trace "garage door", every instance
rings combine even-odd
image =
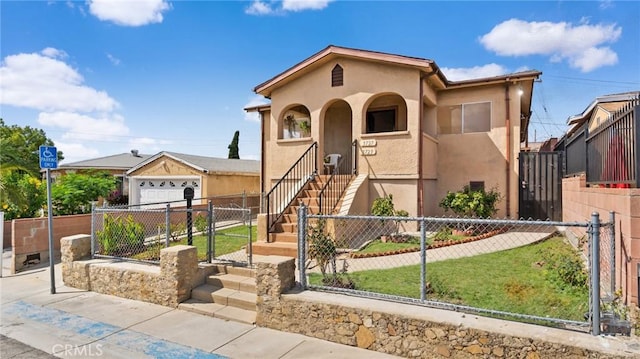
[[[170,202],[184,199],[184,189],[186,186],[190,186],[194,187],[196,197],[200,197],[200,183],[199,179],[165,178],[167,179],[139,180],[138,183],[139,204],[158,204],[152,207],[165,207],[167,202]]]

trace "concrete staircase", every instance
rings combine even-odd
[[[318,194],[326,182],[328,176],[324,175],[318,175],[303,189],[299,195],[285,211],[279,222],[275,224],[273,232],[269,234],[268,242],[255,242],[252,247],[253,254],[264,255],[276,255],[293,257],[297,257],[297,225],[298,217],[297,213],[301,203],[308,207],[308,214],[319,214],[319,207]]]
[[[178,308],[189,311],[222,319],[254,324],[256,320],[256,280],[255,270],[250,268],[224,265],[216,265],[214,274],[208,276],[205,283],[193,289],[191,295],[191,299],[179,304]]]

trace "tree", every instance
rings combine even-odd
[[[238,145],[239,141],[239,131],[236,131],[234,135],[233,139],[230,145],[228,146],[229,150],[228,158],[231,159],[240,159],[239,154],[239,149]]]
[[[70,173],[63,176],[59,177],[52,187],[51,192],[53,210],[53,214],[58,215],[65,215],[87,213],[91,212],[91,202],[96,201],[101,197],[107,197],[116,187],[116,178],[105,172],[89,172],[87,173]]]
[[[53,141],[47,137],[44,131],[40,129],[35,129],[28,126],[22,127],[15,125],[7,126],[2,118],[0,118],[0,207],[6,214],[6,219],[34,217],[46,201],[46,185],[41,182],[39,163],[39,149],[40,145],[53,146]],[[62,152],[58,150],[58,161],[64,159]]]
[[[38,213],[44,206],[46,202],[46,184],[36,177],[24,172],[16,171],[5,171],[4,167],[2,170],[1,209],[5,214],[5,220],[10,220],[18,218],[29,218],[36,217]]]
[[[39,147],[43,145],[48,146],[54,146],[54,142],[46,136],[45,132],[41,129],[34,129],[29,126],[21,127],[16,125],[6,126],[4,120],[0,118],[0,166],[5,167],[10,167],[24,171],[35,177],[40,177],[39,158]],[[64,159],[63,153],[58,150],[58,162]]]

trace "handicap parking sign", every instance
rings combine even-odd
[[[57,148],[53,146],[39,146],[40,169],[56,169],[58,165],[57,152]]]

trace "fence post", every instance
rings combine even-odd
[[[92,206],[91,213],[92,213],[91,218],[91,241],[90,245],[91,255],[91,259],[94,259],[94,255],[96,251],[95,249],[96,245],[95,246],[96,238],[95,230],[96,210],[96,204],[95,202],[91,202],[91,208]]]
[[[307,220],[307,208],[303,203],[298,210],[298,265],[300,269],[299,274],[300,282],[302,289],[307,289],[306,270],[305,266],[306,260],[305,235]]]
[[[207,225],[207,263],[211,263],[212,261],[212,232],[213,210],[213,204],[211,200],[208,201]]]
[[[610,236],[611,240],[610,245],[610,255],[611,261],[610,265],[611,275],[611,294],[613,298],[615,296],[616,286],[616,262],[615,239],[615,212],[610,210],[610,220],[609,218],[610,226]]]
[[[247,208],[247,212],[244,214],[248,214],[248,230],[249,234],[248,253],[248,265],[249,267],[253,267],[252,258],[252,227],[251,210]]]
[[[171,225],[170,217],[170,204],[168,203],[166,204],[165,221],[165,246],[167,249],[170,245],[170,223]]]
[[[215,207],[212,206],[210,214],[211,218],[211,224],[209,234],[211,238],[210,240],[211,244],[211,255],[214,260],[216,257],[215,251],[216,231],[216,220]]]
[[[591,255],[592,259],[591,274],[591,290],[592,298],[591,296],[592,306],[592,335],[600,335],[600,252],[600,224],[599,215],[597,212],[593,212],[591,218]]]
[[[421,239],[420,237],[421,257],[421,276],[420,280],[421,290],[421,300],[424,301],[426,300],[426,226],[424,216],[420,223],[420,233]]]

